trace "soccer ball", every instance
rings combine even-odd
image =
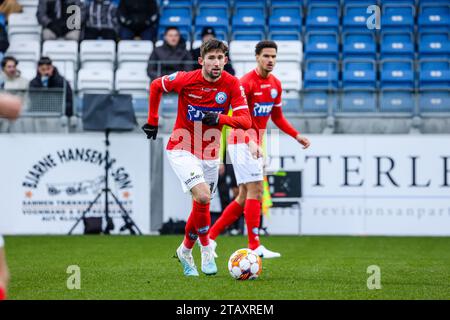
[[[234,279],[241,280],[256,279],[261,274],[262,270],[262,260],[256,253],[249,249],[244,248],[236,251],[230,256],[228,263],[228,268],[231,275]]]

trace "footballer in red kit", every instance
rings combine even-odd
[[[212,227],[209,235],[213,249],[217,246],[215,239],[227,227],[233,223],[244,213],[248,236],[248,247],[264,258],[270,258],[281,257],[279,253],[268,250],[260,243],[259,234],[261,203],[263,191],[264,165],[261,143],[270,117],[278,128],[298,141],[304,148],[308,148],[310,144],[309,140],[303,136],[287,121],[282,112],[282,89],[281,82],[271,73],[276,63],[277,47],[276,43],[272,41],[261,41],[256,46],[255,52],[257,63],[257,67],[242,77],[241,82],[245,91],[252,120],[252,128],[247,131],[232,129],[228,141],[228,149],[239,188],[239,194],[236,199],[229,204],[220,217]]]
[[[184,240],[176,251],[176,256],[182,264],[184,275],[189,276],[199,276],[192,254],[192,249],[198,237],[201,244],[201,271],[207,275],[217,274],[217,268],[213,254],[214,250],[209,242],[209,231],[211,220],[209,208],[211,196],[215,193],[218,179],[220,138],[223,125],[227,125],[234,128],[249,129],[251,125],[251,120],[243,87],[238,79],[223,70],[228,60],[226,56],[228,48],[222,41],[212,39],[202,43],[199,62],[203,69],[189,72],[177,72],[154,80],[150,86],[149,109],[148,122],[142,127],[148,138],[156,138],[158,127],[158,110],[161,98],[163,93],[176,92],[178,96],[178,112],[175,125],[166,148],[167,154],[170,164],[180,181],[184,192],[190,191],[193,199],[193,206],[186,225]],[[230,107],[233,111],[233,117],[227,115]]]
[[[14,95],[1,93],[0,96],[0,118],[5,118],[10,120],[14,120],[18,118],[22,109],[22,102],[20,98]],[[0,300],[6,300],[8,281],[9,283],[9,272],[7,264],[5,255],[4,242],[2,235],[0,235]]]

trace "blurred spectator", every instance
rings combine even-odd
[[[2,72],[1,76],[3,81],[1,84],[1,88],[5,90],[23,90],[23,91],[28,89],[28,80],[22,77],[21,76],[20,72],[17,68],[18,62],[14,57],[10,56],[5,56],[1,62]]]
[[[186,48],[186,42],[181,36],[177,27],[169,27],[165,30],[164,37],[164,41],[163,45],[155,48],[150,57],[147,72],[150,78],[154,79],[160,76],[170,74],[179,71],[188,71],[192,70],[192,58],[190,52]],[[160,68],[158,65],[160,62]]]
[[[19,4],[18,4],[16,0],[0,0],[0,13],[4,14],[7,20],[9,16],[12,13],[18,13],[22,12],[22,6]]]
[[[30,88],[66,88],[66,116],[71,117],[73,114],[73,108],[72,91],[70,85],[66,79],[60,75],[56,67],[53,66],[50,57],[41,57],[38,63],[38,68],[36,77],[30,82]]]
[[[119,5],[118,14],[120,24],[119,35],[122,40],[131,40],[138,36],[143,40],[147,40],[156,41],[156,35],[158,19],[158,6],[155,0],[148,0],[144,1],[140,0],[122,0]]]
[[[202,38],[202,42],[204,42],[208,40],[216,37],[216,33],[212,27],[204,27],[202,30],[201,36]],[[200,46],[199,48],[193,49],[191,51],[192,58],[195,63],[194,65],[194,69],[201,69],[201,65],[198,63],[198,59],[200,56]],[[225,65],[224,70],[231,74],[231,75],[235,75],[235,71],[232,65],[230,60],[227,61],[229,62]],[[227,52],[227,57],[229,58],[228,54]]]
[[[43,32],[42,34],[43,40],[55,40],[59,38],[63,38],[67,40],[74,40],[78,41],[80,37],[80,30],[69,30],[67,23],[69,19],[73,14],[73,11],[69,10],[69,14],[67,8],[74,5],[79,7],[81,11],[81,24],[83,23],[85,14],[84,2],[80,0],[39,0],[39,3],[37,13],[37,18],[39,22],[43,27]]]
[[[6,29],[6,25],[2,24],[0,24],[0,52],[3,54],[8,49],[9,45],[8,35]]]
[[[109,0],[93,0],[88,4],[87,11],[87,16],[85,29],[84,34],[84,39],[92,39],[117,40],[118,25],[117,12],[117,4]]]

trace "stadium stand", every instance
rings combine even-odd
[[[40,41],[41,39],[42,28],[38,23],[36,15],[26,12],[24,13],[14,13],[9,16],[8,21],[8,37],[10,42],[18,40],[31,40]]]
[[[114,91],[133,94],[136,112],[144,115],[147,107],[145,97],[149,79],[143,75],[148,59],[154,48],[162,43],[163,32],[167,26],[178,26],[188,48],[201,46],[200,35],[203,26],[213,26],[218,37],[229,44],[230,56],[238,78],[255,67],[254,47],[258,40],[271,39],[278,42],[278,65],[273,73],[281,78],[285,91],[286,109],[294,118],[310,113],[331,117],[350,112],[366,116],[400,113],[407,119],[418,115],[449,111],[450,74],[450,2],[446,0],[285,0],[169,0],[159,0],[160,14],[157,42],[137,40],[111,41],[81,41],[78,47],[76,42],[60,40],[43,42],[41,51],[41,29],[35,16],[38,0],[19,0],[25,12],[9,16],[8,30],[11,45],[6,54],[14,55],[20,62],[19,67],[24,77],[31,78],[36,74],[36,62],[41,55],[49,55],[60,72],[70,83],[77,93]],[[381,30],[369,29],[366,22],[372,14],[366,9],[373,4],[379,5],[381,10]],[[162,112],[171,115],[176,108],[176,99],[168,98],[163,101]]]

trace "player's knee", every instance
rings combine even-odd
[[[205,191],[206,192],[201,192],[196,195],[195,197],[195,201],[201,204],[205,205],[209,203],[210,203],[210,197],[211,197],[210,193]]]
[[[244,207],[246,198],[246,195],[241,195],[241,193],[239,193],[239,194],[235,199],[236,202],[242,207]]]
[[[260,201],[262,200],[263,192],[263,185],[260,183],[255,183],[253,184],[252,184],[247,193],[247,198],[250,199],[255,199]]]

